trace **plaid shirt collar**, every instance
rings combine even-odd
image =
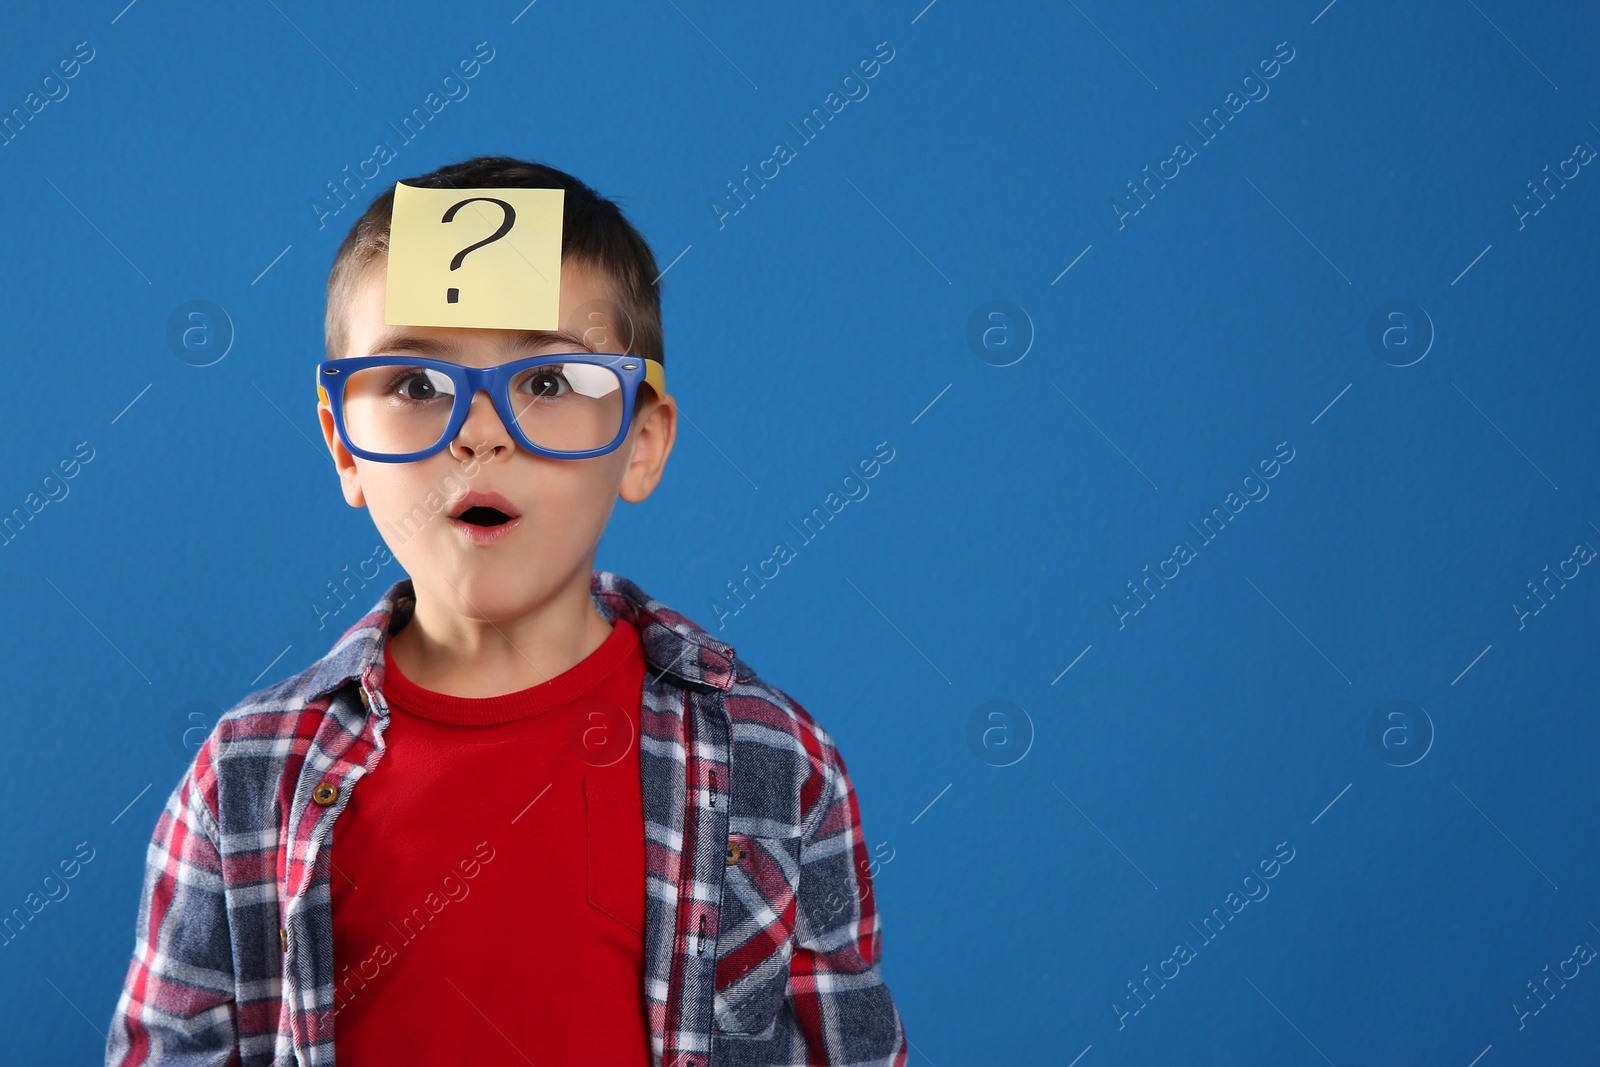
[[[752,676],[732,646],[715,638],[693,622],[648,594],[629,578],[611,572],[591,570],[590,591],[597,610],[608,624],[621,617],[639,630],[646,663],[656,682],[666,675],[690,689],[726,691]],[[394,582],[366,616],[344,633],[335,647],[315,666],[308,680],[308,698],[315,700],[326,696],[352,681],[381,676],[386,638],[408,623],[416,607],[413,580],[408,577]]]

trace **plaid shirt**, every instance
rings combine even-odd
[[[881,932],[854,790],[829,734],[795,701],[757,676],[733,650],[617,573],[593,570],[590,591],[602,618],[628,620],[639,630],[648,669],[641,696],[640,761],[646,837],[645,995],[654,1067],[774,1064],[906,1064],[903,1023],[880,972]],[[380,765],[389,713],[382,692],[385,638],[409,620],[416,604],[411,579],[401,579],[316,663],[298,675],[246,697],[220,719],[166,802],[148,848],[133,957],[111,1022],[107,1067],[152,1064],[331,1067],[335,1057],[330,841],[332,826],[359,780]]]

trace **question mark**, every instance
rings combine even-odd
[[[449,269],[453,271],[459,268],[468,253],[500,239],[508,233],[514,224],[515,211],[511,204],[499,199],[488,197],[475,197],[458,202],[446,211],[442,219],[443,224],[451,222],[459,209],[467,204],[479,201],[494,203],[503,208],[504,218],[498,229],[489,236],[459,251],[451,261]],[[459,302],[459,288],[447,288],[447,302],[453,304]]]

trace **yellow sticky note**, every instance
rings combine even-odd
[[[388,258],[385,318],[386,324],[542,330],[559,329],[560,264],[564,190],[519,188],[465,189],[420,188],[396,183]]]

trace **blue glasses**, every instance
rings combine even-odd
[[[317,365],[318,399],[330,408],[340,438],[352,454],[376,462],[409,462],[430,457],[445,448],[459,434],[477,391],[486,391],[512,438],[530,453],[555,459],[583,459],[611,453],[625,437],[642,382],[664,395],[664,368],[660,361],[629,355],[582,352],[540,355],[485,368],[414,356],[378,355],[326,360]]]

